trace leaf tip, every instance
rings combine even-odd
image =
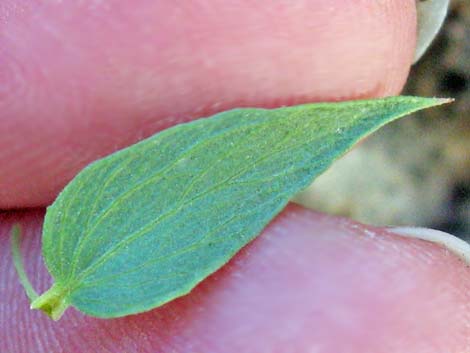
[[[453,98],[427,97],[416,97],[412,96],[408,97],[406,96],[402,96],[405,98],[411,98],[413,103],[417,105],[411,110],[416,111],[426,109],[443,105],[451,103],[455,101],[455,99]]]
[[[435,97],[436,105],[440,105],[447,104],[454,102],[456,100],[453,98],[439,98]]]

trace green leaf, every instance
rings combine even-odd
[[[72,305],[86,314],[104,318],[118,317],[150,310],[189,292],[202,280],[225,264],[236,252],[256,237],[275,215],[279,213],[293,196],[306,187],[336,159],[360,139],[388,122],[417,110],[444,103],[449,100],[408,97],[396,97],[378,100],[312,104],[270,110],[260,109],[237,109],[174,127],[89,165],[66,187],[47,211],[43,232],[43,253],[47,267],[55,282],[49,290],[32,302],[32,308],[43,310],[54,319],[58,319],[67,306]]]

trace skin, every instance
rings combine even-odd
[[[291,204],[266,230],[227,265],[185,297],[147,313],[114,320],[92,319],[70,309],[57,324],[39,313],[28,311],[28,302],[14,272],[9,251],[9,229],[14,222],[21,222],[25,230],[23,246],[27,268],[37,290],[43,291],[51,283],[40,258],[40,235],[44,209],[64,186],[86,163],[174,124],[237,106],[259,106],[270,107],[314,101],[330,101],[398,94],[406,80],[414,49],[416,24],[414,0],[354,1],[350,0],[284,1],[149,1],[61,1],[3,0],[0,4],[0,190],[0,258],[0,343],[5,352],[105,352],[246,353],[377,352],[397,353],[470,352],[470,269],[446,249],[424,241],[400,237],[384,229],[367,227],[348,220],[319,214]]]

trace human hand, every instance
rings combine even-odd
[[[398,93],[404,83],[413,57],[415,24],[414,0],[397,0],[352,2],[343,0],[283,2],[213,1],[184,2],[139,0],[137,4],[125,1],[42,2],[6,0],[0,7],[0,166],[0,208],[42,207],[50,203],[65,184],[87,163],[176,123],[239,106],[277,106],[304,102],[369,98]],[[463,352],[470,346],[469,269],[446,250],[428,242],[398,237],[392,233],[290,206],[246,249],[187,296],[148,313],[112,320],[93,319],[71,310],[56,324],[38,312],[31,312],[15,275],[9,254],[8,233],[12,223],[19,220],[25,228],[25,261],[38,289],[45,290],[50,282],[40,260],[40,233],[43,210],[4,212],[0,217],[0,251],[2,262],[2,298],[0,302],[0,348],[8,353],[29,352],[242,352],[388,352]]]

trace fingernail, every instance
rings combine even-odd
[[[441,231],[430,229],[425,228],[405,227],[395,227],[393,228],[387,228],[392,232],[399,235],[414,238],[420,239],[432,242],[443,246],[453,253],[459,257],[468,264],[470,265],[470,244],[459,238],[450,234]]]
[[[449,0],[416,0],[417,12],[417,20],[418,24],[417,31],[417,40],[413,64],[416,63],[422,56],[430,45],[432,41],[436,36],[443,23],[446,16],[449,4]]]

